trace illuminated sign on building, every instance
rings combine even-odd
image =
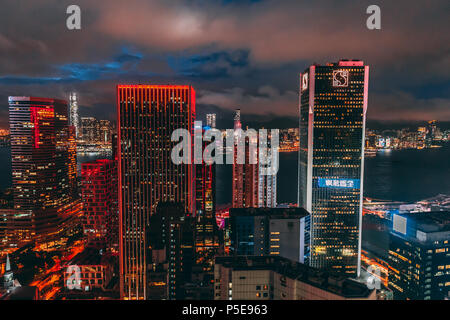
[[[322,178],[318,178],[318,185],[319,187],[332,188],[355,188],[359,189],[360,187],[360,180],[358,179],[334,179]]]
[[[308,87],[308,73],[304,73],[302,76],[302,91],[306,90]]]
[[[333,87],[347,87],[349,82],[348,83],[349,75],[349,71],[347,70],[334,70],[333,73]]]

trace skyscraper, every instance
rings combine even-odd
[[[75,127],[75,138],[79,138],[79,123],[78,106],[77,97],[76,93],[72,92],[69,97],[70,108],[70,112],[69,121],[70,125]]]
[[[245,150],[244,149],[245,163],[238,163],[238,146],[237,141],[239,140],[238,133],[242,128],[240,117],[240,109],[237,108],[234,119],[234,155],[232,179],[232,208],[258,207],[258,164],[249,162],[251,158],[250,145],[250,141],[251,137],[247,138],[243,135],[241,137],[245,140],[244,144]],[[251,141],[256,145],[257,145],[257,141]],[[253,138],[257,140],[257,136]],[[256,158],[257,160],[257,153]]]
[[[195,183],[193,166],[189,164],[175,165],[171,159],[171,151],[176,142],[171,142],[171,135],[174,130],[182,128],[189,130],[193,135],[193,128],[195,117],[195,90],[190,86],[158,85],[119,85],[117,89],[118,109],[118,126],[119,192],[119,227],[120,275],[121,297],[128,299],[145,299],[147,282],[147,262],[146,252],[148,248],[146,241],[146,232],[149,227],[149,218],[160,201],[173,201],[182,203],[186,212],[193,214],[195,210]]]
[[[206,125],[210,127],[211,128],[216,128],[216,114],[214,113],[210,113],[212,114],[207,114],[206,117]]]
[[[9,97],[9,107],[11,138],[12,176],[14,195],[14,209],[4,212],[7,221],[5,227],[14,233],[22,233],[17,237],[17,241],[45,238],[58,234],[71,222],[73,217],[79,215],[80,203],[75,197],[76,193],[76,151],[74,143],[74,130],[68,125],[67,102],[62,100],[31,97]]]
[[[312,65],[300,75],[300,107],[299,193],[298,204],[311,213],[311,253],[310,264],[314,267],[333,269],[334,271],[354,276],[359,275],[360,261],[362,207],[365,127],[368,93],[369,67],[364,65],[363,61],[351,60],[342,60],[337,63],[332,63],[325,65]]]
[[[393,290],[394,298],[401,300],[450,300],[450,257],[449,253],[450,249],[450,211],[437,211],[417,213],[397,214],[393,215],[389,244],[389,288]]]
[[[99,120],[99,130],[98,128],[99,133],[99,137],[98,142],[105,144],[107,144],[111,143],[112,131],[112,126],[110,121],[108,120]]]
[[[102,140],[102,137],[100,137],[100,130],[99,123],[97,119],[93,117],[82,117],[81,120],[81,137],[84,142],[89,144],[97,142]]]
[[[258,207],[263,208],[275,208],[277,205],[277,172],[271,172],[266,168],[269,166],[278,166],[278,157],[278,153],[274,156],[272,155],[272,150],[271,146],[272,142],[272,138],[271,134],[268,135],[267,144],[268,142],[267,149],[268,153],[267,154],[268,166],[264,165],[262,161],[261,162],[258,156]],[[273,150],[273,151],[278,152],[278,150]]]
[[[276,195],[277,172],[271,172],[268,167],[278,165],[272,161],[278,161],[278,156],[272,157],[271,149],[272,137],[270,133],[267,137],[267,150],[262,152],[266,152],[268,164],[264,164],[260,159],[260,155],[257,149],[253,151],[251,145],[260,148],[258,132],[254,130],[253,133],[248,129],[239,136],[239,131],[242,127],[240,116],[240,109],[237,108],[234,119],[234,152],[232,192],[232,208],[238,208],[261,207],[276,207],[277,193]],[[244,148],[245,163],[238,163],[238,143],[239,139],[245,139]],[[256,160],[252,163],[252,157]]]
[[[196,264],[202,267],[202,270],[211,274],[213,273],[214,258],[219,246],[218,235],[218,229],[215,216],[216,208],[216,194],[215,190],[216,184],[216,164],[206,164],[203,160],[202,163],[195,165],[196,173],[196,213],[195,218],[196,222],[195,237],[195,244]],[[207,144],[203,141],[203,151]]]
[[[161,287],[165,284],[165,293],[158,298],[162,299],[177,300],[184,298],[185,288],[185,284],[190,282],[192,278],[192,268],[195,264],[194,253],[194,217],[187,215],[183,203],[178,202],[164,202],[160,201],[155,212],[150,219],[150,229],[148,233],[148,241],[152,251],[152,269],[149,275],[151,283],[154,283],[161,273],[165,274],[162,281],[158,281],[159,285],[149,289],[149,295],[156,298],[154,294],[160,292]]]

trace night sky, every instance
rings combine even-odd
[[[68,99],[69,91],[76,91],[79,95],[80,115],[111,119],[115,118],[115,85],[121,83],[166,84],[191,84],[196,88],[199,114],[214,110],[224,117],[237,107],[242,108],[243,118],[279,120],[280,126],[287,119],[294,119],[298,106],[298,74],[311,64],[333,62],[343,58],[360,58],[371,67],[368,116],[370,120],[412,121],[436,119],[450,122],[450,43],[449,20],[450,4],[449,0],[407,1],[344,1],[262,0],[258,1],[192,0],[109,0],[105,1],[91,0],[62,1],[58,0],[2,0],[0,8],[0,102],[0,127],[8,127],[7,95],[29,95]],[[66,9],[71,3],[81,6],[81,30],[70,31],[66,27]],[[367,30],[366,25],[366,7],[374,3],[381,7],[381,30]]]

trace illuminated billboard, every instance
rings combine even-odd
[[[359,189],[360,187],[360,180],[358,179],[340,179],[322,178],[318,178],[318,185],[319,187],[330,188],[354,188]]]
[[[394,214],[393,217],[393,229],[396,233],[397,232],[401,233],[405,235],[406,234],[407,226],[407,218],[404,217],[396,214]]]

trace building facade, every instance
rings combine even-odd
[[[81,168],[82,182],[83,220],[83,230],[88,240],[88,245],[98,249],[103,249],[114,253],[118,253],[118,212],[117,167],[115,161],[107,159],[98,159],[98,160],[83,163]]]
[[[149,288],[149,296],[160,299],[178,300],[185,298],[185,284],[191,280],[192,276],[192,268],[195,263],[195,244],[194,240],[195,230],[195,218],[187,215],[183,203],[179,202],[160,202],[157,207],[156,211],[150,219],[150,228],[148,234],[148,240],[151,253],[151,262],[152,268],[149,272],[150,283],[153,285]]]
[[[210,127],[211,128],[216,128],[216,114],[214,113],[210,113],[212,114],[207,114],[206,117],[206,125]]]
[[[361,229],[363,186],[365,128],[368,92],[369,67],[361,61],[351,60],[342,60],[337,63],[332,63],[325,65],[312,65],[300,75],[300,104],[299,108],[300,124],[299,176],[299,191],[298,204],[311,213],[311,256],[310,263],[313,267],[329,269],[348,275],[359,276],[360,263]]]
[[[232,255],[249,255],[253,256],[270,255],[278,255],[296,261],[303,263],[308,260],[309,250],[309,221],[310,217],[308,212],[302,208],[231,208],[229,222],[231,242],[230,251]]]
[[[70,263],[72,266],[76,266],[77,269],[66,268],[64,271],[64,288],[70,290],[78,289],[85,292],[89,292],[95,289],[99,289],[105,291],[113,276],[113,269],[112,262],[109,256],[101,255],[97,249],[93,248],[88,248],[74,257]],[[78,273],[74,276],[74,271]]]
[[[370,290],[366,285],[336,274],[331,274],[285,258],[270,256],[239,256],[235,257],[216,257],[215,272],[215,300],[377,300],[376,290]]]
[[[175,165],[171,159],[171,152],[176,142],[171,141],[172,132],[176,129],[185,129],[193,133],[193,128],[195,117],[195,90],[190,86],[156,85],[118,85],[117,90],[118,114],[117,128],[118,136],[119,188],[119,236],[121,291],[121,297],[128,299],[146,299],[147,281],[147,266],[148,262],[146,254],[148,247],[146,241],[146,231],[150,228],[149,219],[160,201],[173,201],[183,203],[186,213],[195,214],[195,170],[191,164]]]
[[[81,139],[84,143],[89,144],[93,144],[101,140],[100,137],[100,130],[99,123],[97,119],[93,117],[81,117]]]
[[[219,235],[216,220],[216,164],[206,164],[202,159],[202,164],[195,164],[195,179],[196,177],[195,185],[196,189],[195,198],[196,203],[195,224],[195,254],[196,264],[200,266],[204,272],[212,274],[214,265],[214,258],[219,248]],[[208,143],[203,141],[203,151]]]
[[[237,208],[258,207],[258,167],[257,163],[250,163],[250,155],[249,140],[244,137],[243,138],[247,140],[244,143],[244,157],[245,155],[244,163],[238,163],[238,130],[242,130],[242,126],[240,116],[240,109],[237,109],[234,118],[234,141],[232,183],[232,207]]]
[[[446,211],[416,213],[404,214],[394,214],[389,247],[389,288],[393,290],[395,299],[422,300],[439,300],[450,299],[450,212]]]
[[[4,218],[0,226],[0,234],[8,239],[7,243],[11,246],[15,246],[22,241],[37,240],[45,240],[57,235],[71,225],[80,215],[81,204],[77,198],[75,129],[69,125],[68,119],[67,102],[62,100],[32,97],[9,97],[9,107],[11,138],[13,208],[2,209],[0,213]]]

